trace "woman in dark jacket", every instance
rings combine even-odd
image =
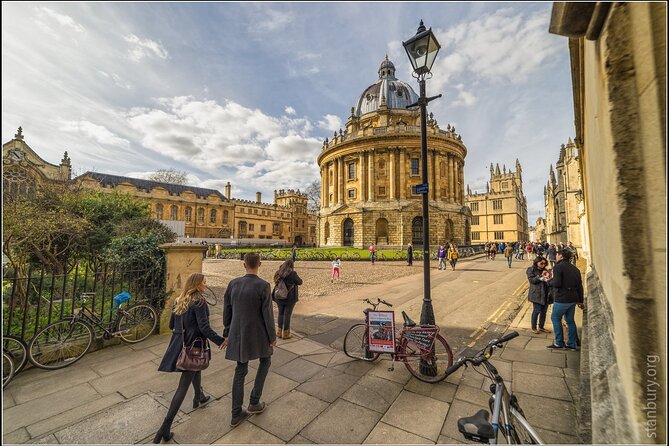
[[[181,372],[181,376],[177,390],[173,397],[167,414],[160,429],[157,433],[153,442],[157,444],[162,441],[169,441],[174,435],[170,430],[173,421],[184,399],[191,382],[195,392],[193,407],[196,408],[208,401],[211,397],[204,394],[201,385],[201,371],[182,371],[177,369],[176,363],[184,344],[189,347],[196,338],[208,339],[220,346],[224,340],[209,326],[209,309],[205,300],[201,293],[206,290],[206,278],[201,273],[193,273],[188,277],[182,293],[176,298],[174,309],[171,315],[169,327],[174,331],[158,370],[166,372]],[[209,349],[209,358],[212,353]]]
[[[275,273],[274,278],[275,289],[280,280],[283,280],[288,290],[288,294],[286,299],[276,299],[273,291],[272,296],[278,307],[278,322],[277,337],[283,339],[288,339],[292,337],[290,330],[290,321],[293,309],[298,300],[298,286],[302,285],[303,281],[294,270],[294,264],[292,260],[286,260]]]
[[[547,261],[544,257],[538,257],[533,261],[533,265],[527,269],[527,275],[529,283],[528,300],[533,303],[534,308],[531,318],[532,331],[536,334],[541,332],[548,333],[551,331],[544,328],[548,306],[551,302],[548,284],[544,275],[546,271]],[[539,323],[537,329],[537,318]]]

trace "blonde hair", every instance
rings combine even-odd
[[[205,276],[200,273],[192,273],[187,279],[182,292],[176,299],[174,309],[175,314],[180,315],[186,312],[192,303],[203,301],[203,298],[198,288],[203,281]]]

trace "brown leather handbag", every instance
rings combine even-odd
[[[209,365],[209,344],[200,337],[195,338],[190,346],[185,346],[185,331],[183,327],[183,316],[181,317],[182,339],[183,346],[176,363],[177,370],[184,371],[200,371],[206,369]]]

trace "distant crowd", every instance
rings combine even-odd
[[[513,259],[523,260],[526,253],[529,260],[533,260],[537,257],[542,257],[547,259],[552,268],[557,261],[557,253],[562,250],[567,250],[571,253],[570,262],[575,264],[578,259],[578,251],[570,241],[567,246],[561,242],[557,244],[550,244],[547,242],[522,242],[518,241],[514,242],[502,242],[492,241],[485,244],[484,250],[488,259],[494,260],[498,253],[503,254],[506,259],[510,268]]]

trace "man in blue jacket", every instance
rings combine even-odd
[[[548,281],[548,285],[553,288],[553,308],[551,316],[555,337],[554,343],[546,347],[549,349],[568,349],[574,351],[578,350],[577,343],[577,331],[574,319],[575,310],[576,306],[582,309],[584,308],[584,297],[583,288],[580,270],[569,261],[572,254],[569,249],[564,249],[557,252],[556,257],[557,262],[553,270],[553,277]],[[568,339],[566,345],[563,338],[562,319],[564,316],[568,329]]]

